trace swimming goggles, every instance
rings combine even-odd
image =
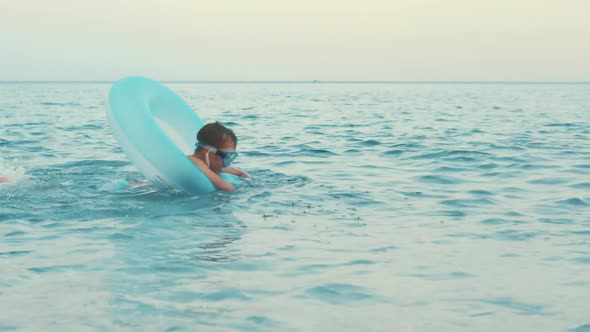
[[[238,153],[234,150],[226,151],[222,151],[216,148],[201,142],[196,143],[197,150],[201,150],[204,148],[209,148],[209,149],[206,155],[206,163],[210,168],[209,152],[213,152],[221,158],[223,165],[223,167],[226,167],[230,165],[237,157]]]

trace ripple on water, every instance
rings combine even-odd
[[[62,169],[69,170],[76,167],[87,167],[96,170],[96,168],[105,167],[110,167],[117,168],[123,166],[129,165],[131,163],[126,160],[76,160],[78,161],[73,161],[55,165],[53,166],[57,169]]]
[[[31,250],[16,250],[14,251],[0,252],[0,256],[21,256],[26,255],[35,251]]]
[[[331,155],[334,156],[339,154],[332,151],[323,149],[303,149],[298,152],[300,155],[307,156],[311,156],[318,157],[327,155]]]
[[[464,183],[466,181],[462,179],[457,177],[456,177],[445,175],[446,176],[440,175],[423,175],[425,176],[420,176],[416,177],[417,181],[426,183],[447,185]]]
[[[535,184],[548,185],[562,184],[566,183],[570,181],[570,179],[566,178],[538,178],[540,179],[536,179],[527,181],[527,183],[531,184]]]
[[[481,198],[477,199],[450,199],[441,201],[440,204],[448,205],[449,206],[466,208],[473,207],[487,206],[495,204],[491,199],[484,198]]]
[[[376,253],[381,253],[388,252],[394,250],[399,250],[400,248],[394,245],[385,245],[387,246],[383,246],[371,249],[370,251]]]
[[[256,316],[250,316],[246,318],[247,321],[253,324],[244,325],[243,328],[244,331],[251,331],[256,330],[262,327],[277,329],[278,329],[280,325],[279,322],[268,317],[259,315],[254,315]]]
[[[358,259],[354,260],[344,263],[343,266],[362,265],[372,265],[377,263],[377,262],[373,260],[363,259]]]
[[[555,165],[535,164],[523,164],[518,167],[524,170],[536,170],[549,169],[553,169],[560,168],[560,166]]]
[[[447,172],[451,173],[458,172],[468,172],[472,170],[470,168],[462,167],[457,167],[443,166],[435,169],[433,170],[436,172]]]
[[[454,271],[456,272],[445,273],[429,274],[423,273],[419,273],[407,274],[407,276],[422,279],[424,280],[437,281],[451,280],[471,278],[476,277],[469,273],[461,271]]]
[[[42,273],[61,272],[68,271],[72,271],[79,270],[85,267],[85,265],[78,264],[76,265],[60,265],[52,266],[36,267],[28,268],[28,270],[32,272],[41,274]]]
[[[469,194],[481,196],[490,196],[495,194],[491,192],[486,190],[471,190],[467,192],[469,193]]]
[[[406,151],[399,149],[395,149],[393,150],[389,150],[384,152],[385,155],[392,156],[398,156],[404,153]]]
[[[383,203],[374,199],[367,193],[354,192],[346,191],[340,191],[338,192],[332,192],[328,194],[331,197],[338,200],[343,200],[349,204],[356,206],[363,206],[377,204]]]
[[[511,224],[523,223],[519,221],[505,219],[501,218],[489,218],[479,221],[484,224],[492,225]]]
[[[377,296],[367,289],[363,287],[351,284],[341,283],[328,283],[322,285],[313,287],[306,290],[305,292],[308,297],[332,304],[339,305],[351,305],[365,303],[368,301],[374,301],[378,299]]]
[[[450,217],[457,218],[463,218],[467,216],[467,213],[463,211],[459,210],[444,210],[446,211],[441,211],[436,214],[438,215]]]
[[[580,198],[574,197],[575,198],[570,198],[562,200],[557,201],[556,204],[561,206],[580,207],[586,207],[590,206],[590,203]]]
[[[221,301],[230,300],[247,301],[251,301],[252,299],[251,297],[242,292],[242,290],[233,288],[228,288],[206,293],[201,294],[202,299],[210,301]]]
[[[590,256],[584,256],[582,257],[578,257],[573,259],[574,262],[580,264],[590,264]]]
[[[493,169],[501,167],[501,165],[496,163],[487,163],[479,165],[478,164],[477,168],[487,170]]]
[[[444,150],[438,152],[420,153],[409,158],[412,159],[425,159],[444,160],[446,159],[450,161],[463,161],[472,162],[482,159],[480,158],[491,156],[491,154],[489,153],[479,151],[467,150]]]
[[[78,103],[68,102],[41,102],[40,105],[47,106],[80,106],[82,105]]]
[[[566,331],[569,332],[590,332],[590,323],[588,323],[586,324],[580,325],[576,327],[572,328]]]
[[[495,299],[485,299],[480,301],[484,303],[502,307],[512,311],[516,314],[521,315],[525,315],[544,316],[551,315],[545,309],[544,305],[533,304],[522,302],[516,301],[511,298],[497,298]]]
[[[361,143],[364,146],[376,146],[381,144],[382,143],[378,141],[373,139],[369,139],[371,140],[366,140]]]
[[[496,232],[494,237],[500,240],[509,241],[524,241],[529,240],[538,236],[540,234],[537,232],[529,232],[518,230],[513,230],[509,229],[507,230],[503,230]]]
[[[4,235],[5,237],[20,236],[25,235],[26,233],[22,231],[14,231],[7,233]]]
[[[575,123],[571,123],[567,122],[569,123],[554,123],[546,124],[545,127],[566,127],[568,128],[577,126],[579,125]]]
[[[590,189],[590,182],[581,182],[579,183],[578,183],[570,185],[571,188],[580,189]]]

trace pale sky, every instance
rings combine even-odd
[[[141,75],[163,80],[462,80],[590,81],[590,0],[291,0],[0,0],[0,80],[115,80],[128,75]]]

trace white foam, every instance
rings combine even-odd
[[[8,182],[0,182],[0,185],[4,185],[24,182],[29,180],[29,176],[26,174],[25,169],[21,166],[15,166],[8,163],[0,159],[0,178],[6,178]]]

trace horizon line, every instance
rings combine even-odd
[[[180,84],[590,84],[590,80],[495,80],[159,80],[163,83]],[[25,83],[36,84],[59,83],[96,84],[111,84],[119,80],[0,80],[0,84],[20,84]]]

